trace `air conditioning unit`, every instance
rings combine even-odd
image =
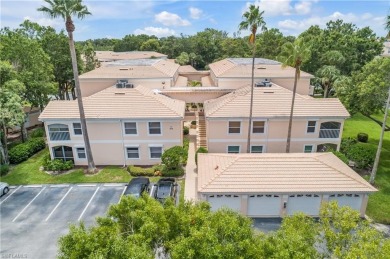
[[[116,88],[124,88],[125,87],[124,83],[118,83],[120,82],[116,83]]]
[[[270,81],[266,80],[263,81],[255,83],[255,87],[271,87],[272,85],[272,83]]]
[[[120,79],[116,82],[121,83],[128,83],[128,80],[126,79]]]
[[[125,86],[125,88],[134,88],[134,84],[128,83],[126,83]]]

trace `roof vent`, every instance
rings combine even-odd
[[[266,79],[260,82],[255,83],[255,87],[271,87],[272,85],[272,83]]]
[[[115,92],[115,95],[125,95],[125,93],[123,92]]]
[[[126,79],[120,79],[116,82],[121,83],[128,83],[128,80]]]
[[[119,68],[119,70],[129,70],[129,68]]]

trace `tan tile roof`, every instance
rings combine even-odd
[[[180,65],[165,60],[157,59],[141,59],[139,60],[126,60],[111,62],[106,65],[88,72],[80,75],[80,79],[110,78],[115,79],[147,78],[162,78],[173,77],[177,71]]]
[[[252,58],[238,58],[240,59],[231,58],[229,59],[226,59],[213,63],[209,65],[211,72],[212,70],[217,77],[242,78],[251,77],[252,69]],[[272,60],[264,59],[257,58],[255,64],[255,78],[294,78],[295,74],[295,69],[291,67],[282,68],[280,63]],[[300,78],[314,78],[311,74],[301,71]]]
[[[292,153],[288,154],[282,153],[248,154],[210,154],[199,154],[198,161],[198,191],[204,193],[298,193],[369,193],[377,190],[334,155],[331,153]]]
[[[150,58],[154,57],[159,58],[167,57],[167,55],[152,51],[135,51],[123,52],[103,51],[95,51],[96,55],[96,58],[100,61],[116,60],[135,59],[141,59]]]
[[[188,79],[187,77],[179,76],[178,77],[175,83],[175,87],[186,87],[188,83]]]
[[[279,86],[273,83],[272,87],[254,87],[253,116],[258,117],[270,118],[277,117],[289,117],[290,113],[292,95],[292,91]],[[216,99],[206,101],[204,105],[205,117],[248,117],[250,105],[250,85]],[[319,117],[346,118],[350,116],[348,112],[342,104],[337,98],[314,98],[307,96],[296,94],[294,109],[294,118],[301,117]]]
[[[83,99],[83,101],[86,118],[113,119],[138,118],[184,118],[185,106],[185,102],[167,97],[163,95],[155,93],[151,90],[142,86],[138,86],[132,89],[110,87],[102,91]],[[50,101],[40,116],[40,120],[55,119],[70,119],[79,118],[79,114],[77,100],[72,101]]]
[[[179,72],[183,73],[190,72],[197,72],[197,70],[193,67],[190,65],[183,65],[179,67]]]

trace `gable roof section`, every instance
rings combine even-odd
[[[165,58],[168,56],[167,55],[152,51],[135,51],[123,52],[103,51],[95,51],[96,55],[96,58],[101,61],[119,60],[128,59],[142,59],[155,57],[156,58]]]
[[[332,153],[291,153],[287,154],[283,153],[277,154],[268,153],[262,154],[199,154],[198,161],[198,191],[202,193],[285,193],[368,193],[378,191]]]
[[[253,112],[253,117],[273,118],[278,117],[289,117],[291,107],[292,91],[279,86],[273,83],[272,87],[254,87]],[[218,98],[207,101],[204,103],[205,116],[211,118],[249,117],[250,99],[250,85]],[[321,117],[342,118],[346,118],[350,116],[348,112],[342,104],[337,98],[314,98],[307,96],[296,94],[294,109],[294,118],[304,117],[307,118]]]
[[[229,58],[219,61],[218,61],[209,65],[210,69],[214,73],[216,77],[223,78],[246,78],[251,77],[252,69],[252,58]],[[281,63],[273,60],[266,59],[260,58],[255,58],[255,67],[254,74],[256,78],[294,78],[295,74],[295,69],[291,67],[282,68]],[[311,74],[301,71],[301,78],[314,78]]]
[[[178,70],[180,66],[179,65],[169,61],[160,59],[138,59],[136,60],[123,60],[107,63],[106,65],[88,72],[80,75],[80,79],[95,79],[97,78],[118,79],[129,78],[127,79],[136,78],[142,78],[146,79],[151,78],[162,78],[173,77]]]
[[[173,99],[160,94],[156,93],[149,89],[138,85],[136,88],[123,88],[119,89],[115,87],[111,87],[83,99],[85,113],[87,119],[115,119],[138,118],[184,118],[185,106],[185,102]],[[58,119],[74,119],[79,118],[79,113],[77,100],[72,101],[50,101],[40,116],[39,120]]]

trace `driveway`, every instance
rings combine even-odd
[[[90,184],[68,185],[41,185],[19,186],[13,187],[7,195],[0,198],[0,224],[1,246],[0,254],[1,258],[55,258],[57,253],[57,241],[59,237],[68,233],[69,224],[77,224],[81,221],[85,222],[86,226],[93,225],[97,216],[104,216],[107,210],[110,205],[118,202],[125,187],[125,184]]]

